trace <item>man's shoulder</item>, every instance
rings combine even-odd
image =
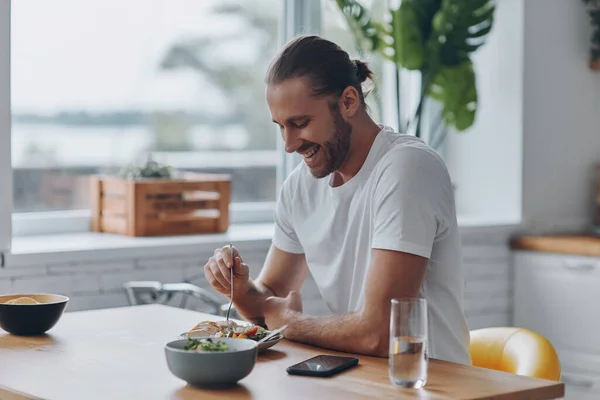
[[[407,175],[411,175],[422,171],[430,173],[435,170],[446,175],[447,169],[443,159],[436,151],[419,138],[405,134],[397,134],[389,139],[387,151],[381,155],[376,165],[376,169],[379,174],[389,172],[402,176]]]

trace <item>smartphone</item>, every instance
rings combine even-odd
[[[328,377],[347,369],[357,365],[359,360],[355,357],[348,357],[325,355],[319,355],[291,366],[286,369],[289,374],[296,375],[300,375],[318,377]]]

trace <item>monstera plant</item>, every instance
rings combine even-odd
[[[377,53],[395,63],[397,67],[412,71],[420,71],[421,89],[419,101],[414,118],[408,123],[417,136],[421,136],[421,125],[424,108],[428,98],[438,101],[441,105],[440,125],[444,122],[445,127],[461,131],[468,129],[475,121],[478,101],[475,72],[471,58],[472,53],[482,46],[493,25],[495,6],[492,0],[401,0],[399,6],[388,8],[386,12],[388,18],[377,19],[372,16],[370,10],[358,0],[335,0],[355,37],[357,45],[364,51]],[[440,127],[434,127],[431,137],[435,136]],[[444,136],[447,129],[442,129]]]

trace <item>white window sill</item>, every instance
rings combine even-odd
[[[242,252],[254,250],[257,246],[267,248],[272,238],[274,228],[272,223],[255,223],[251,224],[232,224],[228,232],[221,234],[188,235],[159,237],[132,237],[110,234],[90,232],[80,232],[13,237],[11,253],[5,255],[4,264],[9,267],[21,265],[30,265],[60,263],[75,263],[93,260],[97,261],[129,258],[179,256],[193,255],[202,252],[211,251],[217,247],[232,243]],[[459,218],[460,232],[467,235],[477,235],[484,230],[499,228],[511,230],[518,225],[518,221],[502,220],[493,221],[470,218]]]
[[[521,224],[520,218],[515,217],[493,216],[488,216],[484,217],[476,215],[458,215],[457,219],[458,225],[461,230],[476,228],[506,227],[513,227],[517,226]]]
[[[262,247],[271,240],[273,233],[273,224],[268,222],[263,224],[246,224],[232,225],[227,233],[219,234],[187,235],[162,237],[130,237],[111,234],[88,232],[66,233],[48,235],[13,237],[11,253],[4,255],[6,267],[26,265],[61,263],[74,263],[92,260],[97,261],[127,258],[156,257],[192,255],[231,243],[241,251],[254,249],[258,244]]]

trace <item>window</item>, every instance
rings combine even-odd
[[[150,157],[180,169],[232,174],[232,222],[270,220],[278,186],[299,158],[285,153],[264,99],[264,76],[268,63],[283,43],[299,33],[320,33],[337,42],[354,56],[365,58],[355,47],[344,18],[333,0],[101,0],[83,2],[76,0],[53,0],[40,2],[11,1],[0,2],[0,139],[0,186],[13,188],[0,193],[0,251],[9,242],[11,212],[13,223],[13,235],[89,230],[89,203],[87,178],[90,174],[115,173],[128,164],[145,162]],[[378,91],[367,98],[373,119],[397,127],[394,68],[387,62],[371,57],[371,66],[378,79]]]
[[[11,235],[11,200],[12,176],[10,162],[10,36],[7,34],[10,26],[10,3],[6,1],[0,3],[0,189],[0,230],[0,255],[4,251],[10,249]]]
[[[11,11],[11,50],[13,211],[18,215],[51,211],[86,210],[89,206],[87,176],[98,173],[116,173],[127,164],[144,162],[150,157],[179,169],[232,174],[232,203],[270,204],[276,197],[278,155],[277,138],[264,97],[264,71],[279,47],[278,37],[282,0],[104,0],[100,1],[54,0],[40,2],[13,1]]]

